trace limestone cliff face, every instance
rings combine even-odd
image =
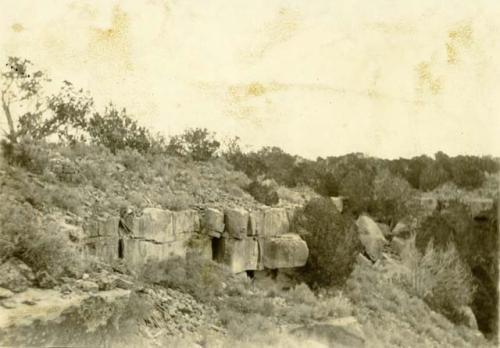
[[[113,217],[104,221],[98,221],[88,225],[86,229],[87,238],[86,243],[88,251],[107,261],[122,259],[132,266],[141,266],[151,259],[159,261],[175,256],[186,257],[190,244],[193,252],[226,264],[235,273],[252,270],[301,267],[305,265],[309,252],[307,245],[297,234],[291,233],[290,224],[294,208],[265,208],[249,211],[242,208],[229,208],[222,210],[210,208],[200,211],[194,210],[172,211],[154,208],[143,209],[142,215],[125,218]],[[197,243],[187,243],[195,239]]]

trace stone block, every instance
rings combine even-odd
[[[112,237],[100,237],[88,238],[85,242],[86,246],[86,250],[91,254],[96,256],[106,262],[111,262],[118,258],[118,247],[119,239],[117,235]]]
[[[248,228],[247,232],[248,236],[258,236],[263,234],[264,222],[264,211],[259,209],[255,210],[254,210],[249,213],[249,221]]]
[[[262,245],[262,253],[263,267],[271,269],[301,267],[306,264],[309,252],[306,242],[301,239],[299,235],[290,233],[275,237],[270,237],[259,240]]]
[[[230,269],[234,273],[239,273],[248,270],[256,270],[260,269],[259,254],[259,246],[257,241],[252,238],[245,238],[240,240],[231,238],[225,239],[224,262]]]
[[[290,224],[288,218],[287,211],[282,208],[269,208],[264,211],[264,225],[262,234],[259,235],[269,237],[277,236],[288,233],[290,228]]]
[[[224,220],[224,213],[217,209],[212,208],[208,208],[204,210],[203,225],[205,232],[215,232],[222,233],[225,227]]]
[[[176,241],[164,243],[155,243],[148,241],[137,239],[125,239],[124,258],[126,263],[132,266],[138,266],[146,264],[150,260],[161,261],[166,260],[175,256],[186,258],[187,244],[185,240]]]
[[[200,232],[200,218],[198,212],[194,210],[183,210],[181,211],[173,212],[174,224],[174,235],[185,234],[190,234],[194,232]]]
[[[229,235],[235,238],[242,238],[247,235],[248,228],[249,222],[249,212],[242,208],[231,208],[225,210],[224,214],[225,218],[225,228]]]
[[[142,216],[134,218],[132,223],[133,237],[162,243],[173,241],[175,239],[174,232],[174,221],[173,212],[166,210],[155,208],[145,208],[143,212]]]

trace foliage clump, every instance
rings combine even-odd
[[[332,202],[329,198],[317,198],[308,202],[305,207],[296,213],[293,225],[306,241],[310,251],[309,257],[306,265],[303,271],[303,276],[307,283],[316,286],[342,285],[353,269],[358,254],[361,250],[361,245],[356,233],[353,230],[353,220],[346,216],[340,214]]]

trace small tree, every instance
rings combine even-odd
[[[153,140],[149,132],[145,127],[139,126],[137,122],[127,115],[126,109],[118,110],[113,104],[109,104],[106,108],[103,114],[95,113],[89,121],[87,128],[88,132],[93,143],[107,147],[114,153],[118,150],[128,148],[134,149],[142,153],[147,152],[152,146]]]
[[[93,99],[81,89],[77,90],[70,82],[64,81],[63,85],[58,93],[47,97],[42,94],[44,84],[50,81],[41,70],[32,70],[32,63],[28,60],[15,57],[9,57],[5,71],[1,73],[2,82],[1,89],[1,102],[8,127],[7,138],[12,143],[16,143],[19,137],[27,136],[37,140],[41,140],[53,134],[57,134],[60,140],[72,142],[76,140],[75,134],[85,128],[87,116],[93,107]]]
[[[355,263],[357,254],[362,250],[361,245],[356,233],[352,232],[353,221],[346,216],[340,214],[333,204],[330,198],[317,198],[308,202],[305,207],[296,214],[294,221],[294,227],[303,237],[307,243],[310,252],[308,260],[303,272],[304,279],[311,285],[322,285],[326,286],[343,284],[351,272]]]
[[[184,134],[173,136],[170,140],[167,146],[167,153],[177,156],[188,157],[196,161],[206,161],[214,157],[220,146],[220,142],[215,139],[215,134],[210,132],[205,128],[194,128],[188,129],[183,133]]]
[[[42,71],[32,71],[32,64],[29,60],[16,57],[9,57],[6,65],[6,69],[1,73],[2,80],[1,93],[1,100],[2,106],[8,127],[7,138],[12,142],[16,142],[17,138],[17,133],[15,123],[15,117],[13,114],[13,109],[29,102],[34,98],[38,97],[42,88],[42,84],[48,80]],[[42,102],[38,100],[35,103],[35,110],[31,113],[39,114]]]

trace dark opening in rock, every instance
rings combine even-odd
[[[225,247],[225,243],[223,238],[212,238],[211,242],[212,244],[212,258],[214,261],[221,262],[223,261]]]
[[[124,257],[124,241],[122,237],[120,240],[119,238],[118,249],[118,257],[121,259],[125,258]]]

